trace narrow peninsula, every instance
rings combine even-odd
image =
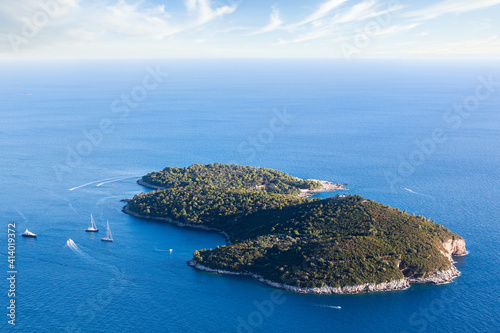
[[[226,245],[211,249],[196,250],[188,264],[197,269],[210,272],[251,276],[271,286],[295,292],[322,294],[345,294],[406,289],[413,283],[447,283],[460,274],[453,264],[452,256],[467,254],[463,238],[424,216],[416,216],[356,195],[331,197],[326,199],[307,199],[306,197],[320,191],[342,190],[344,184],[313,180],[303,180],[273,169],[215,163],[208,165],[193,165],[185,168],[171,167],[144,176],[138,183],[155,190],[134,196],[123,208],[124,212],[136,217],[166,222],[181,226],[219,232],[226,238]]]

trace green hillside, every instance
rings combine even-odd
[[[406,277],[423,277],[436,271],[449,269],[451,263],[440,251],[443,241],[462,238],[447,229],[421,216],[413,216],[401,211],[355,195],[344,198],[336,197],[325,199],[300,199],[294,196],[248,189],[252,184],[274,180],[274,184],[285,184],[284,179],[296,179],[283,173],[252,168],[252,175],[244,176],[245,167],[217,165],[211,167],[195,165],[189,168],[166,168],[161,174],[164,180],[160,183],[176,186],[165,190],[159,190],[137,195],[128,204],[129,211],[152,218],[165,217],[191,225],[203,225],[226,232],[233,245],[201,250],[194,252],[194,259],[206,267],[236,272],[256,273],[271,281],[302,287],[320,287],[328,285],[333,287],[385,282]],[[214,170],[229,170],[233,177],[229,180],[223,180],[226,175],[209,178]],[[272,178],[259,178],[263,175],[279,175]],[[149,174],[145,179],[158,178]],[[235,178],[235,170],[241,171]]]

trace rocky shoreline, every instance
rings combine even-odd
[[[327,181],[313,179],[309,179],[307,180],[318,182],[322,185],[321,187],[317,189],[307,190],[299,190],[302,192],[297,196],[300,198],[307,198],[312,196],[318,193],[325,192],[330,192],[342,190],[350,190],[348,189],[343,186],[348,184],[336,183],[337,184]]]
[[[137,184],[151,189],[157,190],[168,189],[165,187],[163,187],[155,185],[150,184],[145,182],[141,179],[139,179],[138,181],[137,179]]]
[[[354,286],[335,287],[327,286],[319,288],[303,288],[275,282],[265,279],[259,275],[247,272],[236,272],[214,269],[204,266],[194,259],[188,261],[188,265],[196,269],[203,271],[221,274],[245,276],[249,276],[254,278],[261,282],[273,287],[293,292],[311,294],[354,294],[370,292],[392,291],[408,289],[410,286],[409,281],[405,279],[396,280],[378,284],[370,283]]]
[[[300,198],[307,198],[312,196],[315,194],[323,192],[330,192],[344,190],[348,190],[350,189],[343,187],[348,184],[337,183],[333,183],[328,181],[309,179],[308,180],[319,182],[322,186],[320,188],[311,190],[309,189],[299,190],[302,192],[297,196]],[[145,182],[140,178],[136,183],[140,185],[151,189],[158,190],[166,189],[168,188],[150,184]],[[296,179],[303,180],[298,178]]]
[[[462,239],[450,239],[442,243],[442,248],[441,253],[447,257],[450,262],[450,269],[445,271],[439,271],[435,272],[430,275],[425,277],[413,278],[408,278],[409,282],[412,283],[441,284],[445,284],[453,282],[453,279],[461,275],[457,268],[453,264],[454,262],[452,256],[464,256],[468,254],[465,245],[465,241]]]
[[[128,202],[122,209],[123,212],[134,217],[142,219],[158,221],[165,222],[181,227],[183,227],[195,229],[212,232],[216,232],[222,235],[225,239],[227,245],[232,245],[232,244],[227,233],[221,230],[214,228],[209,227],[202,225],[198,225],[190,223],[186,223],[178,221],[173,220],[169,218],[157,217],[152,217],[141,215],[131,211],[129,208]]]
[[[450,259],[450,270],[435,272],[429,276],[418,278],[408,278],[390,281],[377,284],[373,283],[369,283],[353,286],[336,287],[326,286],[319,288],[304,288],[280,283],[264,279],[262,276],[248,272],[235,272],[209,268],[201,264],[194,259],[188,261],[188,265],[196,269],[203,271],[221,274],[234,275],[249,276],[254,278],[261,282],[273,287],[293,292],[315,294],[353,294],[371,292],[394,291],[408,289],[411,283],[440,284],[445,284],[450,283],[461,274],[453,264],[452,256],[459,256],[466,255],[465,242],[463,239],[451,239],[443,243],[443,249],[442,253]],[[225,238],[227,246],[232,244],[226,232],[215,228],[176,221],[169,218],[155,217],[144,216],[131,211],[127,202],[122,211],[126,214],[143,219],[165,222],[178,226],[219,233]]]
[[[198,270],[220,274],[244,276],[248,276],[254,278],[263,283],[273,287],[293,292],[311,294],[353,294],[373,292],[393,291],[409,289],[412,283],[427,284],[447,284],[452,282],[454,278],[460,276],[460,273],[452,263],[450,270],[435,272],[433,276],[424,278],[406,278],[377,284],[373,283],[367,283],[359,285],[338,287],[326,286],[318,288],[314,288],[298,287],[280,283],[265,279],[260,275],[248,272],[235,272],[210,268],[203,265],[194,259],[188,261],[188,265]]]

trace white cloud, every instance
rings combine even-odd
[[[254,35],[266,33],[273,31],[277,29],[282,26],[283,22],[280,17],[280,12],[276,9],[275,8],[271,14],[270,21],[267,25],[256,31],[252,33],[248,34],[249,36]]]
[[[372,36],[379,36],[397,33],[410,30],[414,28],[420,24],[418,23],[411,23],[413,24],[401,25],[396,25],[390,26],[378,32],[373,32]]]
[[[400,10],[404,8],[404,6],[398,3],[394,3],[390,2],[389,3],[377,4],[377,2],[372,0],[368,0],[352,7],[347,11],[342,14],[338,14],[332,19],[332,23],[337,24],[342,23],[346,23],[358,21],[363,21],[372,18],[387,14],[391,15],[395,12]]]
[[[48,50],[53,46],[70,48],[77,44],[87,44],[89,48],[98,48],[104,45],[116,45],[122,48],[134,48],[134,42],[130,38],[140,38],[149,43],[202,26],[217,18],[233,13],[236,9],[237,4],[225,5],[216,5],[209,0],[186,0],[184,8],[175,12],[175,16],[168,13],[163,5],[154,5],[143,0],[97,0],[93,1],[65,0],[42,1],[38,0],[18,0],[14,2],[0,1],[0,48],[0,52],[8,53],[17,52],[31,52],[43,49]],[[27,20],[32,24],[45,17],[49,17],[43,25],[30,30],[25,28]],[[36,30],[36,32],[28,35],[27,31]]]
[[[360,33],[359,32],[360,27],[351,23],[365,21],[369,19],[384,15],[389,16],[383,20],[388,23],[374,22],[380,27],[379,31],[375,32],[371,36],[385,35],[407,30],[411,29],[418,25],[417,23],[409,24],[404,26],[396,25],[387,27],[391,20],[391,13],[404,8],[402,5],[391,2],[379,4],[373,0],[367,0],[346,9],[339,13],[329,20],[326,19],[313,21],[309,32],[303,33],[290,40],[280,40],[279,45],[291,43],[298,43],[326,37],[334,37],[336,40],[340,38],[349,39]]]
[[[299,22],[292,25],[290,26],[292,27],[296,27],[304,25],[318,20],[328,15],[333,10],[337,8],[347,1],[348,0],[330,0],[321,4],[317,10],[312,14],[307,17],[303,20]]]
[[[376,2],[372,0],[366,1],[353,6],[348,11],[343,14],[338,14],[333,18],[332,23],[344,23],[363,19],[374,12],[373,7],[376,3]]]
[[[411,12],[406,13],[404,16],[409,17],[414,17],[421,20],[426,20],[435,18],[448,13],[454,13],[458,14],[466,12],[485,8],[500,4],[500,0],[446,0],[446,1],[436,4],[420,10],[416,10]]]
[[[133,36],[160,39],[176,33],[181,29],[171,27],[168,22],[169,15],[165,11],[164,6],[157,6],[157,7],[141,9],[138,4],[128,5],[124,0],[121,0],[113,6],[108,6],[104,12],[99,17],[99,26],[104,30],[118,33],[124,36]]]
[[[224,6],[213,8],[211,0],[185,0],[186,7],[190,13],[196,17],[196,21],[195,25],[201,25],[213,20],[213,19],[229,14],[233,13],[237,8],[237,3],[230,6]]]

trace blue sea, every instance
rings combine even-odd
[[[500,62],[457,61],[339,60],[148,60],[24,61],[0,61],[0,177],[1,195],[0,268],[3,281],[0,285],[0,332],[458,332],[500,332],[499,307],[500,93]],[[194,250],[225,244],[222,236],[134,218],[121,212],[122,200],[148,190],[135,183],[144,174],[170,166],[216,163],[233,163],[278,169],[295,176],[348,183],[349,192],[428,217],[465,238],[469,255],[454,259],[462,275],[447,285],[415,285],[405,291],[351,295],[310,295],[281,292],[250,278],[219,275],[197,271],[186,265]],[[8,260],[9,233],[15,233],[15,274]],[[92,213],[100,230],[98,234],[85,233]],[[108,220],[115,242],[101,242]],[[15,300],[15,326],[8,323],[11,300]],[[38,234],[37,240],[20,237],[26,228]],[[9,297],[10,276],[15,275],[15,297]],[[9,231],[9,224],[15,224],[15,231]],[[337,193],[325,193],[317,196],[326,197]]]

